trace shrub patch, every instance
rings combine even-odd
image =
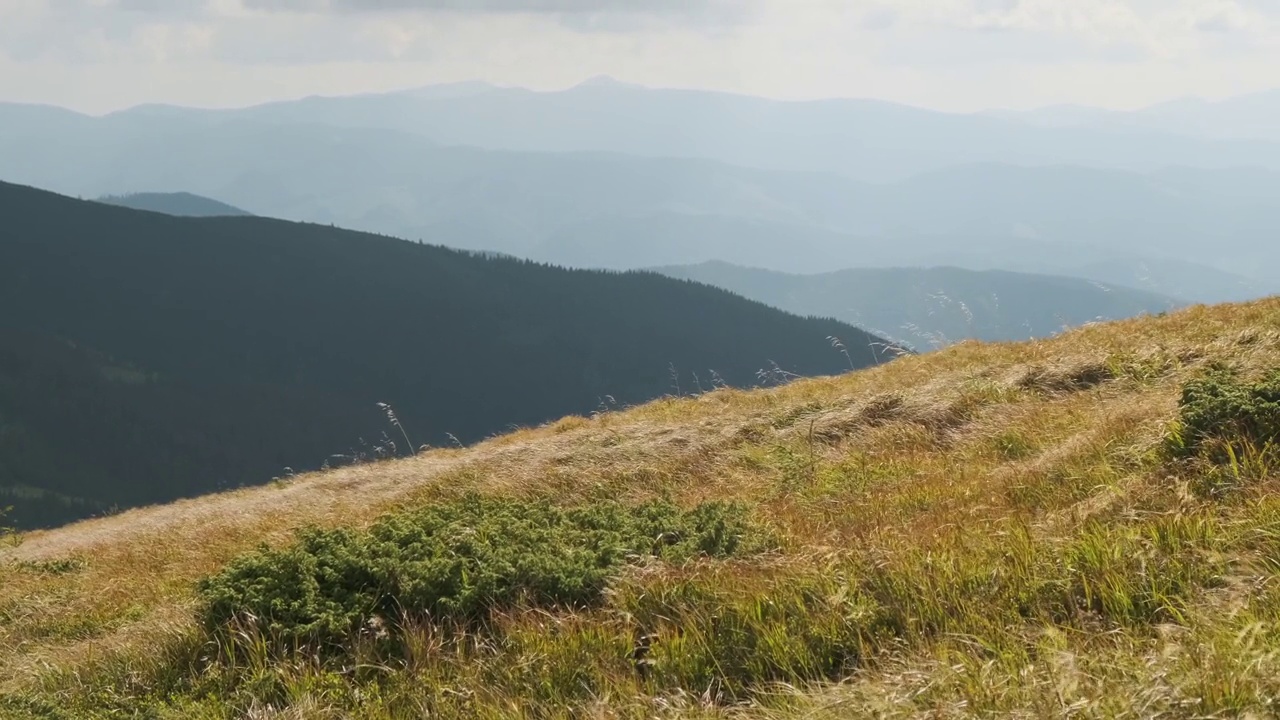
[[[1180,402],[1181,426],[1172,443],[1175,453],[1185,456],[1206,454],[1219,463],[1227,461],[1230,454],[1241,454],[1248,449],[1264,449],[1280,440],[1280,369],[1273,370],[1255,382],[1242,381],[1233,371],[1219,367],[1184,386]]]
[[[308,529],[300,532],[297,543],[280,549],[263,548],[239,558],[199,586],[204,624],[216,631],[234,620],[250,622],[269,635],[287,641],[339,644],[366,624],[415,617],[466,624],[482,621],[490,610],[523,603],[535,606],[584,607],[598,605],[608,582],[623,564],[649,556],[677,562],[698,556],[723,557],[766,550],[775,544],[769,534],[749,520],[744,506],[713,501],[686,511],[667,501],[633,506],[604,501],[566,510],[546,502],[490,498],[473,495],[384,518],[367,531]]]

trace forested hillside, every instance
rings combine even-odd
[[[863,268],[811,275],[796,275],[717,262],[660,268],[662,274],[717,286],[791,312],[834,317],[924,350],[966,339],[1005,341],[1047,337],[1084,323],[1165,312],[1186,303],[1174,298],[1140,290],[1075,278],[1000,271],[974,271],[950,267],[916,268]]]
[[[384,454],[407,454],[414,445],[473,441],[507,428],[725,383],[748,386],[780,378],[774,367],[801,375],[832,373],[876,362],[875,338],[834,320],[802,319],[714,288],[650,274],[573,271],[506,258],[486,257],[374,235],[261,218],[179,218],[76,200],[20,186],[0,184],[0,481],[21,524],[44,524],[117,506],[150,503],[271,478],[286,472]],[[394,427],[376,403],[390,403],[404,426]],[[842,337],[850,357],[833,350],[827,337]]]

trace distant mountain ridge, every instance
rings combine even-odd
[[[845,337],[856,367],[879,362],[878,338],[838,321],[800,318],[717,289],[651,274],[567,270],[511,258],[489,257],[336,228],[255,217],[176,217],[85,201],[0,182],[0,495],[0,505],[16,505],[13,519],[27,525],[48,524],[115,506],[128,507],[269,479],[284,472],[412,451],[406,444],[471,442],[508,428],[634,403],[696,387],[748,386],[775,381],[786,374],[817,375],[845,372],[850,362],[829,347],[827,336]],[[374,404],[391,403],[408,438]]]
[[[1169,311],[1187,303],[1176,299],[1122,286],[1110,286],[1081,279],[999,271],[974,271],[948,267],[916,268],[862,268],[811,275],[796,275],[714,262],[690,266],[654,268],[654,272],[713,285],[791,312],[833,317],[920,349],[937,348],[963,339],[1006,341],[1048,337],[1072,326]]]
[[[1147,171],[1180,164],[1214,167],[1261,165],[1280,169],[1280,141],[1184,136],[1163,128],[1096,127],[1088,125],[1045,126],[1016,117],[941,112],[879,100],[841,98],[807,101],[781,101],[724,92],[646,87],[614,81],[595,81],[558,91],[536,91],[514,87],[446,85],[386,93],[281,101],[234,110],[187,110],[187,118],[204,122],[234,118],[274,123],[316,122],[341,127],[376,128],[416,133],[441,143],[515,151],[614,152],[646,156],[702,158],[751,167],[800,171],[829,171],[868,181],[896,180],[953,165],[980,162],[1087,165],[1102,168]],[[136,110],[125,110],[108,117],[115,121],[126,120]]]
[[[1106,262],[1129,258],[1175,260],[1248,276],[1268,290],[1280,287],[1280,250],[1273,241],[1280,227],[1280,171],[1180,169],[1135,173],[1073,167],[1027,167],[985,164],[951,168],[896,183],[863,183],[833,174],[757,170],[697,159],[648,158],[600,153],[524,153],[443,146],[411,133],[238,121],[158,130],[152,124],[103,120],[74,130],[0,134],[0,163],[10,179],[71,194],[91,196],[170,183],[257,214],[343,226],[476,250],[489,250],[581,267],[629,268],[719,260],[796,272],[869,265],[940,264],[945,254],[973,253],[1001,268],[998,246],[1011,241],[1089,247],[1092,258]],[[1191,288],[1176,294],[1208,300],[1243,299]],[[1040,272],[1072,274],[1071,253]],[[1154,286],[1167,295],[1178,288]],[[805,251],[780,253],[781,246]]]
[[[97,202],[135,209],[162,213],[176,216],[193,217],[248,216],[252,214],[233,206],[210,198],[184,192],[148,193],[144,192],[121,195],[108,195],[96,198]]]
[[[73,195],[94,196],[138,188],[178,188],[224,201],[255,214],[327,224],[579,267],[626,269],[717,260],[790,272],[814,272],[836,268],[950,265],[1087,277],[1200,301],[1244,300],[1280,290],[1280,143],[1218,140],[1144,128],[1041,128],[1023,118],[941,113],[874,101],[785,102],[693,90],[658,90],[599,80],[554,93],[467,83],[340,98],[315,97],[233,110],[142,107],[95,118],[49,107],[0,105],[0,163],[8,179]],[[1084,123],[1091,110],[1058,109]]]
[[[1044,127],[1069,128],[1094,128],[1156,131],[1217,140],[1258,140],[1272,142],[1280,141],[1280,88],[1214,101],[1197,98],[1183,98],[1160,103],[1132,111],[1120,111],[1078,106],[1055,106],[1026,111],[997,110],[984,113],[989,116]]]

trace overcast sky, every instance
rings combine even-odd
[[[1216,98],[1280,87],[1280,0],[506,0],[0,0],[0,100],[51,103],[96,113],[150,101],[206,106],[234,106],[314,94],[345,94],[472,79],[544,89],[562,88],[600,74],[651,86],[712,88],[781,98],[872,97],[949,110],[1073,103],[1128,108],[1189,95]]]

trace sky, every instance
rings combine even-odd
[[[1280,87],[1280,0],[0,0],[0,101],[49,103],[96,114],[146,102],[229,108],[314,94],[341,95],[474,79],[553,91],[601,75],[648,86],[716,89],[778,98],[868,97],[951,111],[1075,104],[1127,109],[1190,95],[1216,99]]]

